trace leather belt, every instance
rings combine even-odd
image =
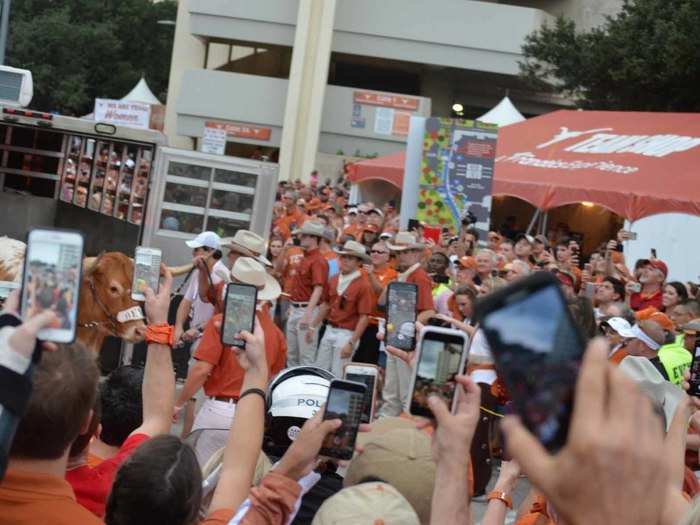
[[[297,307],[307,307],[309,304],[309,302],[296,302],[292,301],[292,306]]]
[[[238,402],[239,397],[237,396],[229,397],[231,396],[210,396],[210,398],[208,399],[234,404]]]

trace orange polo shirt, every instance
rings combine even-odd
[[[370,284],[365,276],[361,275],[350,283],[342,295],[338,295],[337,290],[339,275],[335,275],[325,286],[323,300],[330,305],[327,320],[332,326],[343,329],[354,330],[358,322],[361,315],[370,315],[376,303]]]
[[[46,474],[41,474],[9,469],[0,485],[0,525],[34,525],[41,524],[64,525],[81,525],[102,524],[102,521],[89,511],[77,503],[72,487],[65,479]]]
[[[352,235],[357,242],[362,242],[361,236],[364,230],[364,226],[357,223],[346,226],[343,230],[344,235]]]
[[[303,258],[299,265],[297,273],[294,275],[290,292],[292,302],[308,302],[313,292],[314,286],[325,286],[328,280],[328,263],[318,248],[305,253]]]
[[[293,246],[288,248],[285,257],[285,263],[282,275],[282,283],[283,291],[288,294],[290,293],[293,285],[293,279],[297,272],[298,272],[299,266],[304,257],[304,250],[298,246]]]
[[[214,323],[222,320],[223,314],[216,314],[206,325],[199,345],[194,355],[195,359],[206,362],[214,366],[204,385],[204,391],[207,396],[238,397],[244,378],[245,372],[241,367],[231,347],[225,346],[221,343],[221,335]],[[266,313],[256,310],[256,316],[264,332],[265,348],[270,378],[285,367],[287,350],[286,340],[283,334]]]

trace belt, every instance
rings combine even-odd
[[[293,307],[307,307],[309,304],[309,302],[296,302],[292,301],[291,303]]]
[[[209,399],[234,404],[238,402],[239,397],[237,396],[230,397],[228,396],[210,396]]]

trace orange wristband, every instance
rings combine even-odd
[[[153,343],[160,344],[172,347],[174,343],[174,330],[173,326],[165,324],[161,324],[157,325],[146,325],[145,342],[149,344]]]

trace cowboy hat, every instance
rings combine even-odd
[[[257,298],[258,301],[274,301],[279,297],[282,291],[280,286],[277,280],[266,272],[261,263],[254,259],[249,257],[240,257],[236,261],[231,271],[231,277],[240,283],[252,285],[258,287]]]
[[[335,249],[334,251],[339,255],[353,256],[366,262],[370,261],[370,257],[366,253],[366,249],[363,245],[358,242],[351,240],[349,240],[344,244],[342,249]]]
[[[295,235],[308,235],[315,236],[321,238],[325,238],[325,228],[324,224],[318,221],[308,220],[304,222],[301,228],[292,232]]]
[[[237,231],[233,237],[222,239],[222,246],[226,247],[231,250],[246,256],[255,258],[263,264],[267,266],[272,266],[271,262],[262,255],[266,251],[264,238],[251,231],[242,229]]]
[[[393,251],[416,250],[420,250],[424,249],[425,245],[416,241],[416,237],[412,233],[403,231],[397,233],[393,239],[393,243],[387,242],[389,249]]]

